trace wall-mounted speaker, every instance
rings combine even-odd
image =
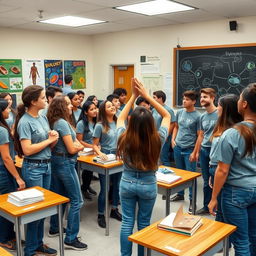
[[[237,29],[237,21],[229,21],[230,32],[231,31],[236,31]]]

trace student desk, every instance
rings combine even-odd
[[[7,251],[1,247],[0,248],[0,255],[3,256],[12,256],[12,254],[11,254]]]
[[[27,206],[18,207],[8,202],[7,203],[8,194],[0,195],[0,216],[4,217],[15,224],[16,237],[17,245],[17,256],[23,255],[21,243],[21,225],[29,223],[58,213],[59,227],[63,227],[62,216],[62,204],[69,202],[69,199],[50,191],[37,186],[33,188],[35,188],[43,192],[45,199],[42,201],[33,204],[25,205]],[[63,256],[64,254],[63,234],[63,230],[64,229],[60,228],[59,244],[60,248],[60,255]]]
[[[78,168],[79,178],[80,176],[80,172],[83,168],[84,169],[101,174],[105,175],[105,212],[106,224],[105,235],[108,236],[109,234],[109,205],[108,200],[109,180],[109,176],[113,174],[118,173],[123,171],[123,162],[119,161],[115,163],[105,164],[100,164],[93,161],[93,158],[97,155],[88,155],[86,156],[79,156],[77,160],[78,160]]]
[[[181,179],[173,183],[169,184],[167,184],[162,182],[158,182],[158,193],[166,196],[166,216],[170,214],[170,196],[182,190],[191,186],[192,186],[192,214],[195,214],[196,210],[196,198],[197,194],[196,183],[196,179],[202,174],[195,172],[187,171],[171,167],[159,166],[161,167],[170,168],[168,169],[174,170],[176,175],[181,176]]]
[[[157,222],[131,235],[128,239],[133,242],[146,247],[146,255],[149,256],[151,255],[151,249],[165,255],[174,256],[208,256],[213,255],[223,248],[223,256],[229,256],[229,248],[228,237],[236,230],[235,226],[211,220],[203,217],[203,225],[197,230],[193,236],[188,236],[158,229],[157,225],[160,221]]]

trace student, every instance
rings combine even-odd
[[[158,162],[162,145],[166,141],[170,124],[170,115],[166,109],[150,97],[145,89],[137,79],[133,79],[132,88],[132,95],[119,117],[117,123],[118,144],[117,153],[124,161],[124,169],[121,180],[120,187],[120,194],[123,217],[120,236],[121,252],[121,256],[127,256],[132,254],[132,242],[128,241],[128,236],[132,234],[136,215],[136,208],[138,209],[137,216],[138,231],[150,225],[150,220],[157,194],[157,185],[155,172],[158,168]],[[126,130],[125,125],[125,121],[132,106],[138,94],[145,98],[159,113],[163,117],[159,128],[157,131],[151,112],[143,107],[137,107],[132,113]],[[144,248],[138,245],[138,256],[144,255]]]
[[[14,161],[15,156],[14,147],[13,137],[11,133],[10,127],[8,126],[6,120],[8,119],[10,108],[9,110],[9,105],[7,101],[3,99],[0,99],[0,194],[10,193],[16,191],[17,189],[20,190],[25,188],[25,183],[20,176],[15,166]],[[9,250],[15,250],[16,248],[14,226],[14,224],[8,220],[0,216],[0,246],[8,249]]]
[[[115,106],[116,110],[116,116],[117,118],[120,114],[121,113],[120,106],[119,96],[115,94],[112,94],[108,95],[106,99],[107,99],[107,101],[113,102],[111,103]]]
[[[80,107],[79,105],[80,109],[82,107],[85,96],[85,95],[84,91],[80,90],[78,90],[77,93],[78,97],[79,95],[80,103]]]
[[[237,230],[231,234],[230,239],[234,247],[236,256],[251,256],[256,255],[256,224],[255,220],[256,210],[256,138],[256,84],[254,83],[246,87],[241,94],[238,103],[238,111],[243,117],[244,121],[237,124],[234,127],[227,130],[221,135],[216,153],[218,162],[218,166],[214,178],[214,183],[211,202],[208,204],[211,215],[215,215],[215,211],[217,207],[217,197],[222,189],[222,198],[221,205],[225,222],[236,226]]]
[[[109,101],[105,101],[100,105],[99,112],[99,121],[96,125],[93,134],[93,139],[94,151],[103,159],[107,159],[107,154],[116,154],[117,141],[116,128],[116,109],[114,105]],[[121,222],[123,216],[118,212],[119,192],[119,186],[121,175],[120,173],[110,175],[110,181],[113,185],[112,198],[112,207],[110,215],[111,218],[114,218]],[[105,175],[99,174],[100,184],[100,192],[98,198],[98,225],[105,229],[106,225],[104,213],[105,209]],[[100,144],[101,149],[97,146]]]
[[[166,94],[162,91],[161,90],[153,92],[153,99],[157,101],[160,104],[168,111],[171,116],[171,122],[169,130],[169,135],[161,150],[160,159],[163,165],[167,166],[171,166],[171,141],[173,129],[176,121],[176,118],[173,110],[165,104],[166,98]],[[161,125],[162,117],[154,108],[152,111],[152,114],[155,121],[157,128],[158,130],[160,126]]]
[[[84,147],[89,148],[93,148],[93,144],[92,139],[93,131],[96,124],[97,114],[97,108],[94,103],[90,101],[86,101],[83,105],[81,114],[79,120],[77,124],[76,136],[78,140]],[[81,189],[83,193],[85,199],[86,199],[91,201],[92,199],[91,195],[97,195],[97,194],[90,186],[91,181],[94,173],[88,170],[83,170],[82,175],[82,184]]]
[[[199,124],[200,122],[200,128],[199,133],[195,147],[194,154],[191,155],[190,161],[198,161],[198,157],[200,156],[200,166],[202,170],[203,182],[203,192],[204,196],[203,203],[203,207],[195,213],[198,215],[203,214],[207,214],[209,213],[208,209],[208,205],[211,197],[212,190],[209,185],[209,179],[210,175],[209,170],[209,164],[210,158],[209,158],[211,147],[211,143],[210,139],[215,125],[218,117],[216,105],[215,107],[214,102],[216,94],[214,89],[210,88],[203,88],[200,92],[200,103],[202,107],[206,110],[200,117]]]
[[[95,95],[91,95],[87,97],[89,98],[86,99],[86,101],[90,101],[94,103],[97,108],[99,108],[99,102],[96,96]]]
[[[210,158],[209,167],[210,179],[209,183],[211,188],[214,182],[214,177],[218,162],[216,158],[217,157],[216,153],[220,137],[224,131],[230,128],[235,124],[242,121],[242,117],[238,112],[237,104],[239,97],[235,95],[231,94],[227,94],[229,95],[222,96],[219,100],[217,109],[218,113],[218,119],[213,131],[212,138],[211,136],[212,143],[209,158]],[[224,222],[224,220],[221,208],[221,191],[218,196],[218,207],[215,220],[218,221]]]
[[[195,105],[198,95],[195,91],[185,91],[183,94],[183,109],[179,110],[176,115],[176,121],[172,136],[172,145],[174,152],[174,156],[176,167],[180,169],[196,172],[196,161],[192,162],[190,156],[194,154],[195,145],[200,128],[199,121],[200,117],[200,113],[195,109]],[[181,191],[175,196],[171,198],[171,201],[175,201],[184,200],[184,191],[185,190]],[[192,189],[190,186],[189,191],[189,197],[190,203],[189,208],[189,212],[192,212]]]
[[[51,176],[51,147],[58,141],[58,134],[55,130],[50,130],[47,118],[43,115],[39,115],[39,111],[45,107],[46,103],[45,91],[41,86],[34,85],[24,88],[22,95],[22,101],[23,103],[18,106],[16,119],[14,129],[15,127],[15,132],[14,136],[15,142],[15,147],[17,152],[20,157],[24,156],[22,168],[22,176],[26,184],[26,187],[40,186],[46,189],[50,189]],[[44,218],[27,224],[25,251],[25,256],[30,256],[37,254],[57,255],[57,251],[43,244],[44,228]]]
[[[136,101],[135,103],[137,106],[144,107],[148,110],[151,111],[151,106],[149,102],[144,98],[141,96],[139,96]]]
[[[125,104],[127,97],[127,93],[126,89],[122,88],[116,88],[113,92],[113,94],[115,94],[119,96],[120,108],[121,111],[125,106]]]
[[[81,242],[77,237],[79,231],[80,221],[80,210],[83,204],[83,201],[80,188],[79,180],[75,166],[77,159],[77,153],[85,148],[77,141],[75,131],[71,124],[70,117],[72,113],[72,105],[70,99],[66,96],[56,96],[53,100],[49,108],[47,116],[51,128],[58,132],[60,137],[57,143],[53,148],[51,161],[52,167],[52,175],[51,190],[57,193],[65,196],[70,199],[70,206],[68,214],[66,234],[64,242],[66,248],[77,250],[83,250],[87,249],[87,245]],[[51,216],[49,235],[53,236],[59,234],[58,219],[57,215]]]
[[[63,87],[63,93],[64,95],[68,95],[70,93],[74,93],[74,90],[72,88],[73,80],[72,75],[65,75],[64,79],[65,85]]]
[[[14,125],[14,123],[16,115],[16,111],[12,108],[13,101],[12,96],[10,93],[3,92],[1,93],[0,94],[0,99],[4,99],[7,100],[8,104],[8,108],[12,111],[10,111],[8,119],[6,119],[6,122],[10,128],[13,133]]]
[[[73,125],[76,126],[77,123],[81,113],[81,109],[79,108],[80,104],[80,99],[77,93],[73,92],[74,93],[68,93],[68,95],[67,95],[71,101],[72,107],[73,105],[72,112]]]

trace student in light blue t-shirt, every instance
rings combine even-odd
[[[111,94],[107,96],[106,100],[110,101],[116,108],[116,118],[117,116],[117,119],[120,114],[121,113],[120,106],[119,96],[116,94]]]
[[[116,154],[117,141],[116,128],[116,108],[111,102],[107,100],[100,104],[99,113],[99,121],[94,128],[93,137],[94,151],[103,159],[107,159],[107,154]],[[121,221],[122,217],[118,210],[119,194],[119,186],[121,175],[120,173],[110,175],[110,180],[113,186],[112,195],[112,207],[110,217]],[[105,210],[105,175],[99,174],[100,184],[101,187],[98,199],[98,225],[103,228],[107,227],[106,226],[105,218],[104,214]],[[99,149],[98,144],[101,148]]]
[[[70,99],[66,96],[58,96],[53,99],[48,111],[47,116],[49,121],[50,127],[58,132],[60,137],[57,143],[53,148],[51,161],[52,167],[52,175],[51,190],[57,193],[67,197],[70,199],[70,206],[67,219],[66,235],[64,241],[65,247],[76,250],[83,250],[87,249],[87,245],[77,238],[80,226],[80,210],[83,204],[83,202],[79,180],[75,167],[77,160],[77,153],[85,148],[77,141],[75,129],[70,122],[70,117],[72,113],[72,105]],[[49,235],[54,236],[59,235],[58,217],[55,215],[51,217]]]
[[[96,124],[96,122],[98,110],[96,106],[93,102],[89,101],[87,101],[83,104],[82,111],[80,117],[80,119],[77,124],[76,135],[79,142],[86,148],[93,148],[93,131]],[[92,199],[91,195],[97,195],[97,194],[90,186],[93,175],[93,172],[88,170],[83,170],[82,173],[82,182],[81,189],[83,193],[85,199],[91,201]]]
[[[50,129],[47,118],[44,116],[39,114],[39,111],[45,107],[46,103],[45,91],[42,86],[33,85],[25,88],[22,94],[22,98],[23,104],[20,104],[17,109],[17,113],[15,125],[15,132],[14,136],[17,152],[20,157],[24,156],[22,168],[22,175],[27,187],[39,186],[50,190],[51,174],[51,148],[57,141],[59,136],[57,132]],[[41,254],[56,255],[57,251],[43,244],[44,228],[44,218],[27,224],[25,251],[25,256],[30,256],[36,254],[36,253]]]
[[[79,108],[80,106],[80,99],[77,93],[73,92],[74,93],[68,93],[68,95],[67,95],[71,101],[72,107],[73,105],[72,114],[73,124],[76,128],[76,125],[79,119],[81,113],[81,109]]]
[[[17,189],[20,190],[25,188],[25,183],[20,176],[15,166],[14,161],[15,156],[14,147],[13,137],[11,133],[10,127],[7,126],[6,119],[8,118],[10,109],[9,108],[8,103],[5,99],[0,99],[0,194],[4,194],[16,191]],[[14,230],[14,224],[8,220],[0,216],[0,246],[13,251],[16,249],[15,237],[16,237]]]
[[[185,91],[183,94],[183,109],[178,110],[176,117],[177,122],[175,124],[174,131],[173,129],[172,145],[174,152],[174,157],[175,163],[177,168],[181,169],[196,172],[196,161],[193,159],[191,159],[195,151],[195,146],[200,127],[199,121],[200,117],[200,113],[195,109],[195,105],[198,95],[195,91]],[[184,191],[180,191],[177,195],[170,199],[174,201],[184,200]],[[192,212],[192,189],[190,186],[189,191],[189,197],[190,203],[189,208],[189,212]]]
[[[216,154],[217,156],[218,164],[214,178],[214,185],[212,194],[212,198],[208,206],[211,214],[214,215],[217,207],[217,197],[222,189],[222,200],[221,204],[225,222],[236,226],[237,228],[235,232],[231,234],[230,241],[234,246],[235,256],[256,255],[256,225],[255,221],[256,209],[256,125],[256,84],[254,83],[246,87],[241,94],[238,103],[238,111],[243,117],[244,121],[237,124],[223,133],[220,139]]]

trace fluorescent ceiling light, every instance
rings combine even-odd
[[[40,20],[39,22],[51,24],[69,26],[74,27],[90,25],[95,24],[107,22],[105,21],[97,20],[85,18],[78,17],[72,16],[64,16],[62,17],[55,18],[44,20]]]
[[[150,1],[142,3],[129,5],[117,7],[115,8],[118,9],[126,11],[133,12],[137,13],[151,16],[152,15],[156,15],[183,11],[195,9],[195,8],[185,5],[167,0],[153,0],[155,1]]]

